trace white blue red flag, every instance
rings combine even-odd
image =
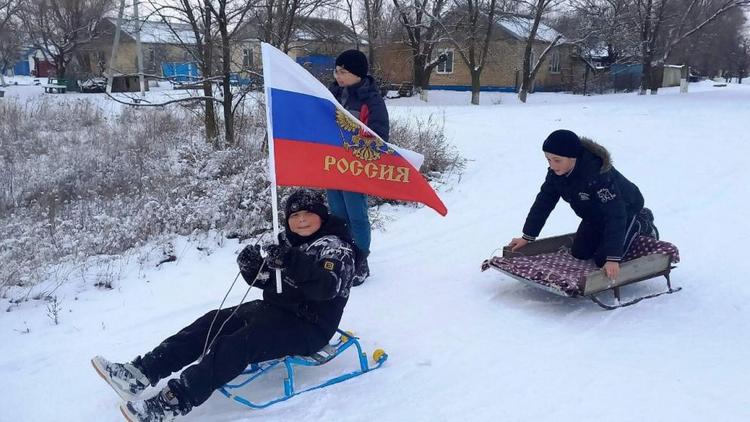
[[[262,55],[269,136],[269,149],[273,156],[271,167],[276,184],[286,186],[302,186],[352,191],[397,200],[420,202],[432,208],[442,215],[447,215],[447,209],[430,185],[419,172],[423,159],[422,155],[386,142],[341,106],[331,92],[306,70],[281,51],[263,42]]]

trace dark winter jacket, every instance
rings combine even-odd
[[[282,308],[322,328],[329,338],[333,335],[339,323],[350,292],[354,273],[356,254],[348,229],[343,221],[331,215],[316,233],[308,237],[282,233],[278,236],[280,244],[285,243],[292,246],[284,256],[284,267],[281,272],[283,283],[282,294],[276,293],[275,270],[264,269],[253,286],[263,288],[263,301]],[[244,268],[242,272],[243,278],[251,284],[258,272],[258,268]]]
[[[389,118],[387,109],[384,101],[379,92],[377,84],[373,78],[368,75],[358,83],[349,87],[343,88],[339,86],[336,82],[329,86],[329,89],[337,99],[353,116],[357,118],[380,136],[386,143],[389,139]]]
[[[597,248],[598,256],[604,256],[609,261],[621,261],[623,253],[623,245],[628,222],[643,208],[644,200],[637,186],[628,180],[613,167],[609,153],[604,147],[586,138],[581,138],[583,146],[583,153],[577,160],[574,168],[568,175],[557,176],[550,168],[527,218],[523,230],[523,237],[528,240],[533,240],[538,236],[548,217],[560,198],[569,203],[574,212],[585,221],[602,228],[603,237]]]

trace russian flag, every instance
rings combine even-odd
[[[443,216],[447,214],[447,209],[430,185],[419,172],[423,159],[422,155],[385,142],[341,106],[331,92],[308,72],[287,55],[267,43],[262,43],[262,55],[269,137],[273,142],[268,144],[272,156],[271,171],[277,185],[290,186],[302,186],[359,192],[391,199],[419,202],[431,207]]]

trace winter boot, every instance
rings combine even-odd
[[[111,362],[100,356],[96,356],[90,361],[97,372],[115,391],[120,397],[126,401],[136,400],[140,395],[150,384],[149,379],[135,366],[131,363],[117,363]]]
[[[358,286],[364,283],[364,281],[368,278],[370,274],[367,259],[366,257],[357,262],[356,266],[352,284],[354,286]]]
[[[658,230],[654,224],[654,216],[651,210],[647,208],[643,208],[638,215],[638,219],[641,224],[641,232],[640,234],[651,237],[658,240],[659,238],[659,234]]]
[[[169,381],[167,386],[155,396],[145,400],[129,401],[120,406],[120,410],[129,422],[165,422],[172,421],[178,416],[187,414],[193,407],[183,399],[181,400],[175,392],[180,390],[179,380],[174,379]]]

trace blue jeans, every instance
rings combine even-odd
[[[344,220],[350,228],[351,233],[355,244],[365,255],[369,253],[371,238],[371,228],[368,215],[367,195],[360,193],[336,190],[327,190],[328,203],[332,214]]]

